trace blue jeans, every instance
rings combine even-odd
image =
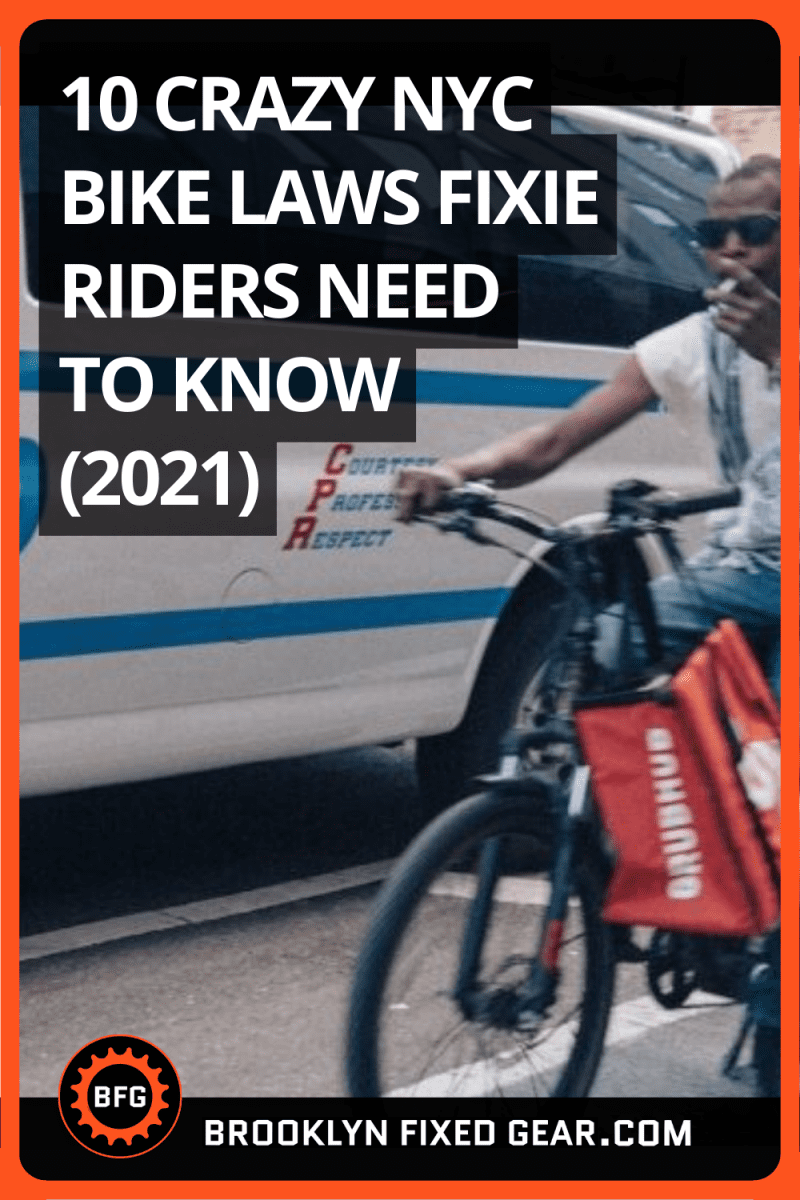
[[[780,573],[764,569],[756,572],[723,567],[690,567],[684,576],[667,575],[656,578],[650,585],[665,654],[669,657],[684,658],[720,619],[727,617],[736,621],[751,641],[776,697],[780,699]],[[600,617],[598,623],[597,658],[605,666],[612,669],[617,663],[622,625],[619,607],[614,607]]]

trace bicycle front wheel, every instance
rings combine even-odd
[[[501,1096],[587,1096],[599,1063],[613,995],[614,963],[610,932],[600,919],[602,886],[587,862],[577,861],[564,925],[553,994],[534,1016],[520,1013],[520,991],[529,984],[550,890],[548,837],[542,835],[549,816],[543,790],[538,796],[533,783],[529,797],[484,793],[460,802],[437,818],[409,847],[381,892],[355,973],[348,1032],[347,1075],[350,1094],[434,1097]],[[464,972],[470,976],[468,1004],[464,998]]]

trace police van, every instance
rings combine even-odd
[[[613,256],[547,256],[519,260],[519,347],[481,349],[454,336],[437,350],[417,351],[417,438],[415,443],[281,443],[278,448],[277,536],[39,536],[40,495],[51,485],[37,440],[40,375],[38,321],[56,302],[38,262],[37,227],[40,212],[60,202],[56,184],[38,176],[36,109],[22,114],[21,429],[21,783],[23,794],[36,794],[415,737],[422,785],[443,795],[490,758],[498,725],[512,716],[540,666],[543,636],[559,598],[552,577],[537,561],[523,563],[395,520],[391,477],[401,467],[456,455],[529,424],[549,421],[612,375],[635,339],[701,307],[708,276],[691,232],[710,184],[739,165],[736,150],[707,126],[684,116],[635,107],[553,106],[553,133],[611,132],[617,134],[618,252]],[[517,498],[556,520],[598,508],[610,482],[635,475],[676,490],[706,486],[713,472],[702,413],[647,412]],[[76,320],[70,352],[136,355],[137,323]],[[257,360],[259,349],[253,321],[219,321],[218,352]],[[186,355],[205,354],[209,324],[200,320],[174,328]],[[284,323],[285,354],[302,353],[303,323]],[[481,137],[464,132],[463,161],[480,161]],[[537,618],[520,619],[521,598],[534,594]],[[375,142],[375,153],[389,163],[393,150]],[[410,248],[398,242],[395,257],[408,262]]]

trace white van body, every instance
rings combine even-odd
[[[525,336],[516,350],[464,350],[454,336],[451,348],[418,352],[417,444],[281,444],[278,449],[278,532],[276,537],[32,537],[21,550],[21,778],[23,794],[34,794],[442,733],[461,721],[492,632],[529,565],[424,528],[398,526],[391,508],[391,475],[398,465],[457,454],[533,422],[547,420],[616,371],[631,338],[612,344],[583,343],[578,314],[564,338]],[[556,519],[599,508],[609,483],[633,475],[678,490],[705,486],[712,474],[703,417],[652,412],[641,417],[517,498]],[[649,189],[657,194],[661,168],[695,174],[694,207],[710,182],[738,166],[736,151],[709,128],[631,108],[553,108],[553,120],[616,133],[652,163]],[[21,437],[37,442],[37,300],[28,291],[23,237],[20,312],[21,344]],[[136,355],[137,322],[102,322],[78,318],[71,351]],[[663,240],[675,225],[667,181],[662,208],[653,200],[627,206],[646,234]],[[219,353],[258,358],[257,332],[247,320],[227,320]],[[207,339],[206,324],[176,320],[170,353],[200,354]],[[308,538],[292,537],[298,518],[313,513],[317,523]],[[286,354],[302,344],[303,326],[286,324]],[[660,258],[654,254],[640,280],[643,296]],[[314,502],[320,478],[334,482],[336,491]],[[703,280],[698,256],[697,295]]]

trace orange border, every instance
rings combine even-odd
[[[6,399],[0,417],[3,465],[0,516],[3,555],[2,660],[2,878],[3,884],[2,933],[2,1147],[0,1151],[0,1187],[16,1200],[165,1197],[226,1200],[237,1198],[401,1198],[411,1194],[457,1200],[540,1196],[593,1200],[662,1200],[679,1195],[734,1200],[780,1200],[800,1193],[800,1155],[798,1151],[798,874],[789,867],[784,883],[782,1160],[768,1180],[741,1183],[577,1182],[356,1182],[68,1183],[62,1185],[34,1180],[23,1171],[18,1161],[18,967],[17,956],[18,904],[17,729],[18,569],[17,538],[18,457],[17,452],[18,312],[18,45],[24,28],[37,19],[122,18],[375,18],[376,7],[365,0],[297,0],[291,5],[274,0],[243,0],[223,7],[208,0],[118,0],[112,14],[102,0],[6,0],[0,19],[2,58],[1,191],[2,331],[2,393]],[[784,489],[783,664],[785,685],[783,690],[785,795],[784,856],[789,865],[798,862],[798,676],[798,415],[797,375],[787,368],[783,404]],[[793,0],[761,0],[757,5],[736,0],[660,0],[658,16],[667,19],[762,19],[773,25],[782,39],[783,209],[798,214],[798,56],[800,52],[800,14]],[[598,18],[595,0],[563,0],[556,11],[537,12],[529,0],[497,0],[489,7],[474,0],[385,0],[379,11],[383,18]],[[784,228],[784,300],[783,359],[786,364],[798,362],[798,221],[789,221]],[[653,7],[625,0],[608,0],[601,15],[606,19],[654,16]]]

